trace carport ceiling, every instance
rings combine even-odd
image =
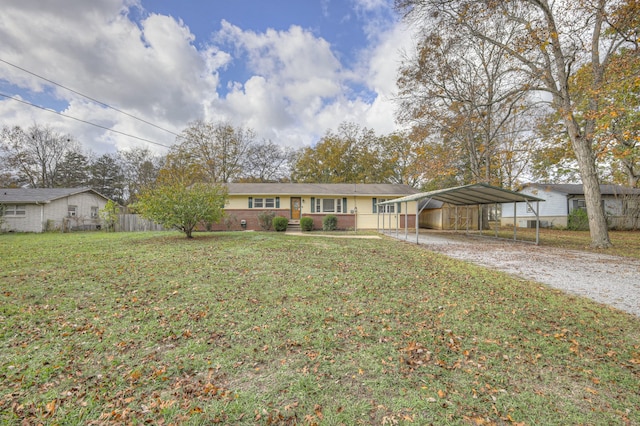
[[[425,199],[431,199],[454,205],[464,206],[469,205],[488,204],[531,201],[544,201],[544,200],[533,196],[516,192],[485,184],[480,183],[415,194],[379,203],[381,205],[398,203],[402,202],[419,201]]]

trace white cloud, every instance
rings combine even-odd
[[[54,9],[49,2],[17,1],[11,0],[3,6],[3,13],[0,19],[0,38],[8,42],[0,44],[0,58],[122,110],[176,132],[180,131],[188,121],[203,117],[207,103],[216,98],[216,87],[219,82],[216,70],[228,63],[228,55],[213,49],[198,51],[193,45],[194,37],[185,24],[167,16],[151,14],[137,24],[127,16],[128,7],[136,3],[119,0],[104,0],[79,3],[75,1],[65,7],[57,2]],[[163,133],[123,115],[94,104],[89,104],[81,97],[14,68],[1,64],[0,77],[18,86],[36,93],[49,87],[59,99],[70,102],[65,114],[116,129],[136,130],[138,135],[164,143],[173,143],[174,137],[167,133]],[[39,120],[56,123],[60,128],[71,128],[76,136],[92,147],[95,140],[97,146],[104,149],[101,141],[120,147],[135,144],[135,140],[122,136],[100,133],[101,137],[96,138],[96,130],[87,125],[38,114]],[[23,119],[14,124],[30,125]],[[33,116],[34,112],[25,112],[22,117]],[[36,10],[35,2],[42,6]]]
[[[394,130],[391,96],[394,92],[399,49],[408,39],[399,24],[383,23],[389,5],[383,0],[353,0],[358,13],[373,13],[379,21],[366,27],[370,45],[362,50],[355,69],[346,69],[329,42],[306,29],[293,25],[288,30],[256,32],[222,21],[221,28],[204,47],[186,24],[169,16],[145,13],[136,0],[108,0],[43,2],[36,0],[5,0],[0,20],[0,58],[20,66],[177,133],[190,121],[201,118],[229,122],[254,129],[260,138],[295,147],[313,144],[329,129],[335,129],[342,121],[352,121],[385,134]],[[0,62],[0,79],[20,87],[24,97],[42,92],[53,92],[68,115],[165,144],[172,144],[175,136],[93,103]],[[99,153],[144,144],[138,141],[0,98],[0,118],[3,124],[29,126],[35,122],[47,123],[73,135],[86,146]],[[221,81],[220,73],[228,67],[245,67],[242,81]],[[354,82],[368,90],[364,97],[350,87]],[[167,151],[149,145],[160,153]],[[217,91],[226,86],[223,96]]]

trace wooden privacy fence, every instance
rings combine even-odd
[[[119,217],[119,222],[116,231],[123,232],[157,231],[165,230],[162,226],[150,220],[142,218],[140,215],[134,214],[120,214]]]

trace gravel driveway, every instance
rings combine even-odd
[[[448,236],[442,233],[420,233],[419,239],[420,245],[435,252],[439,252],[451,257],[472,262],[476,264],[496,269],[557,288],[573,294],[584,296],[627,312],[640,316],[640,260],[608,255],[562,249],[519,242],[482,237],[454,235]],[[415,242],[415,234],[408,236],[408,242]],[[387,235],[396,238],[396,232],[387,233]],[[397,238],[405,240],[404,234],[400,233]]]

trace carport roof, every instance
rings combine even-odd
[[[537,197],[512,191],[482,183],[479,183],[439,190],[414,194],[379,203],[380,205],[393,204],[403,202],[418,201],[429,198],[453,205],[471,205],[533,201],[546,201]]]

